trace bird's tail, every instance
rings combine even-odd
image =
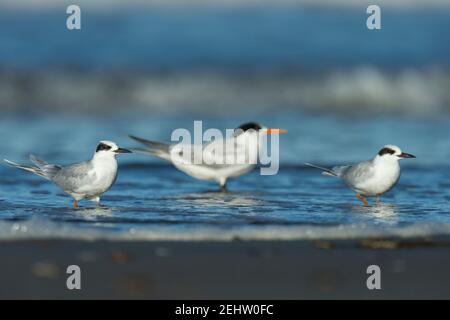
[[[326,168],[318,166],[313,164],[307,163],[305,163],[305,165],[310,167],[318,169],[323,171],[322,174],[325,175],[329,176],[338,177],[338,174],[334,171],[331,169]]]
[[[36,166],[37,167],[23,165],[4,159],[5,162],[10,165],[17,168],[33,173],[46,179],[49,179],[45,173],[42,169]]]
[[[145,145],[148,148],[132,148],[131,150],[134,152],[151,155],[154,156],[170,161],[171,160],[170,153],[170,145],[154,141],[148,140],[134,136],[130,135],[129,137]]]
[[[38,168],[42,171],[46,178],[50,180],[62,169],[60,166],[47,163],[47,162],[39,158],[32,154],[30,156],[31,163],[32,161],[36,166]]]

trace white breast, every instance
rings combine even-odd
[[[378,196],[383,194],[387,192],[393,188],[399,180],[400,176],[400,167],[398,161],[395,160],[393,161],[389,159],[388,161],[380,161],[375,164],[374,170],[372,175],[358,185],[358,190],[356,191],[368,196]]]
[[[117,176],[118,165],[116,159],[113,157],[103,158],[93,160],[93,168],[89,173],[92,177],[92,182],[90,186],[86,186],[84,190],[88,196],[98,196],[107,191],[113,185],[116,180]]]

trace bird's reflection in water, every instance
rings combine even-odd
[[[88,218],[95,219],[93,218],[109,217],[113,216],[113,209],[103,205],[97,205],[99,206],[91,207],[87,207],[81,208],[76,210],[76,213],[83,216],[83,218],[90,219]]]
[[[361,205],[355,206],[353,208],[355,212],[360,214],[364,214],[374,219],[374,222],[388,224],[394,224],[398,222],[399,214],[399,207],[393,204],[378,202],[366,207]]]
[[[249,207],[262,205],[263,201],[257,198],[257,194],[253,193],[239,192],[225,192],[208,191],[204,192],[192,193],[177,196],[172,199],[177,202],[183,204],[188,204],[201,207]]]

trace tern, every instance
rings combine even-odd
[[[23,165],[4,159],[5,162],[12,166],[35,174],[53,182],[66,193],[74,198],[73,208],[78,208],[78,201],[85,199],[93,201],[100,205],[100,196],[110,189],[115,182],[117,177],[118,166],[116,158],[116,154],[131,153],[131,151],[118,147],[114,142],[108,141],[101,141],[97,146],[94,154],[91,160],[82,162],[67,166],[61,166],[48,163],[30,154],[30,160],[36,166],[31,166]]]
[[[247,173],[256,167],[256,163],[248,160],[241,162],[237,161],[230,163],[224,159],[236,159],[243,156],[247,156],[252,148],[258,153],[260,147],[259,134],[278,134],[287,132],[287,130],[275,128],[267,128],[253,122],[242,124],[242,125],[235,129],[233,136],[223,139],[217,139],[211,142],[199,145],[168,144],[144,139],[130,135],[131,138],[145,145],[147,148],[135,148],[130,150],[137,152],[155,156],[170,162],[179,170],[196,179],[215,182],[219,184],[222,191],[226,190],[227,180]],[[232,144],[233,148],[226,148]],[[185,154],[187,149],[190,154]]]
[[[305,165],[322,170],[324,175],[337,177],[343,180],[347,186],[357,193],[357,198],[363,202],[365,206],[370,205],[365,197],[376,197],[378,201],[381,195],[391,190],[396,185],[399,180],[401,172],[399,161],[406,158],[416,158],[415,156],[404,152],[398,147],[394,145],[385,145],[373,159],[352,165],[342,166],[338,166],[331,169],[324,168],[313,164],[307,163]]]

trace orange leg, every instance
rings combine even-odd
[[[75,199],[73,205],[74,210],[75,209],[79,208],[78,207],[78,203]]]
[[[356,195],[356,196],[359,200],[363,202],[365,206],[369,206],[369,204],[366,198],[363,196],[359,194]]]

